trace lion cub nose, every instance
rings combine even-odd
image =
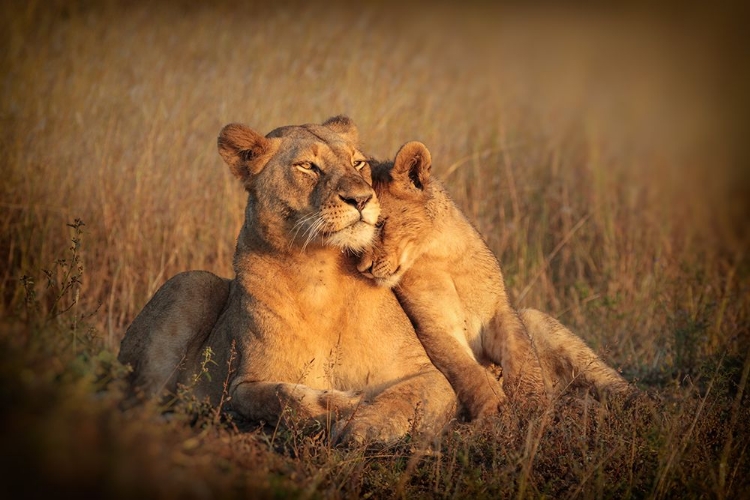
[[[357,268],[359,272],[368,275],[372,276],[372,272],[374,263],[374,261],[369,255],[365,254],[363,256],[358,264]]]
[[[371,193],[362,194],[356,195],[358,194],[338,193],[341,200],[350,205],[354,206],[357,210],[361,212],[372,197]]]

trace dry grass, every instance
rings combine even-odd
[[[732,47],[735,24],[717,12],[687,12],[677,19],[655,12],[506,9],[382,4],[356,7],[258,6],[226,2],[210,7],[187,1],[153,5],[57,1],[2,4],[1,25],[0,256],[5,262],[0,280],[3,471],[12,490],[24,470],[37,474],[36,486],[120,496],[163,496],[434,497],[741,497],[750,491],[747,381],[750,298],[748,287],[746,171],[735,166],[738,133],[726,108],[743,85],[722,86],[743,76]],[[243,433],[212,420],[193,405],[165,423],[149,408],[118,411],[121,368],[112,360],[126,327],[160,283],[181,270],[207,269],[228,277],[245,199],[215,152],[215,137],[223,124],[240,120],[264,132],[283,124],[319,121],[343,112],[357,121],[367,150],[380,157],[390,156],[407,140],[423,140],[432,151],[436,171],[502,261],[515,302],[551,312],[592,344],[613,364],[664,400],[659,410],[645,403],[632,410],[602,409],[574,396],[550,416],[528,421],[515,415],[479,428],[459,425],[425,450],[419,440],[380,450],[332,450],[320,435],[293,430],[269,435],[261,429]],[[65,224],[85,220],[81,235]]]

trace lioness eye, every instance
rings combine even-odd
[[[299,162],[292,164],[296,167],[302,170],[307,171],[311,171],[316,173],[320,173],[320,171],[319,167],[315,164],[311,162],[303,161],[304,162]]]
[[[367,161],[363,160],[355,160],[353,163],[353,165],[356,170],[361,170],[366,164],[367,166]]]

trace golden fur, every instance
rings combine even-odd
[[[424,144],[412,141],[400,149],[393,163],[383,163],[373,169],[373,183],[381,205],[380,231],[376,244],[363,255],[358,268],[383,286],[393,287],[402,305],[415,325],[418,335],[433,363],[447,376],[472,419],[496,412],[506,399],[502,388],[517,399],[543,402],[545,395],[571,383],[584,381],[599,389],[608,389],[616,392],[629,391],[629,386],[619,374],[603,362],[574,334],[544,313],[532,310],[522,310],[519,316],[509,302],[498,262],[481,237],[451,200],[442,185],[430,176],[431,156]],[[491,362],[503,367],[503,387],[482,367]]]
[[[370,245],[379,213],[378,201],[372,189],[370,168],[359,148],[356,127],[347,117],[334,117],[323,124],[281,127],[264,136],[238,123],[225,126],[218,139],[219,153],[248,192],[247,208],[234,259],[235,279],[224,280],[208,273],[184,273],[173,278],[159,290],[129,328],[121,346],[120,360],[133,365],[135,382],[152,396],[175,390],[178,383],[187,384],[201,368],[202,353],[209,347],[215,355],[209,379],[202,378],[193,391],[219,405],[227,381],[228,409],[252,420],[276,423],[287,413],[324,422],[334,419],[333,438],[345,441],[394,440],[413,430],[437,430],[454,414],[456,397],[444,376],[432,365],[393,293],[359,274],[351,255]],[[229,367],[233,346],[236,356]]]

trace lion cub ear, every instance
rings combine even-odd
[[[268,155],[272,150],[273,142],[243,124],[231,123],[222,129],[218,137],[217,144],[219,153],[230,168],[231,172],[245,184],[254,175],[260,172],[268,160]]]
[[[392,173],[393,179],[405,186],[412,187],[422,191],[429,182],[431,166],[431,154],[425,145],[420,142],[414,141],[407,143],[400,148],[395,158]]]
[[[343,115],[339,115],[327,119],[322,125],[327,127],[336,133],[345,137],[349,141],[357,145],[359,141],[358,134],[358,130],[354,122],[348,117]]]

